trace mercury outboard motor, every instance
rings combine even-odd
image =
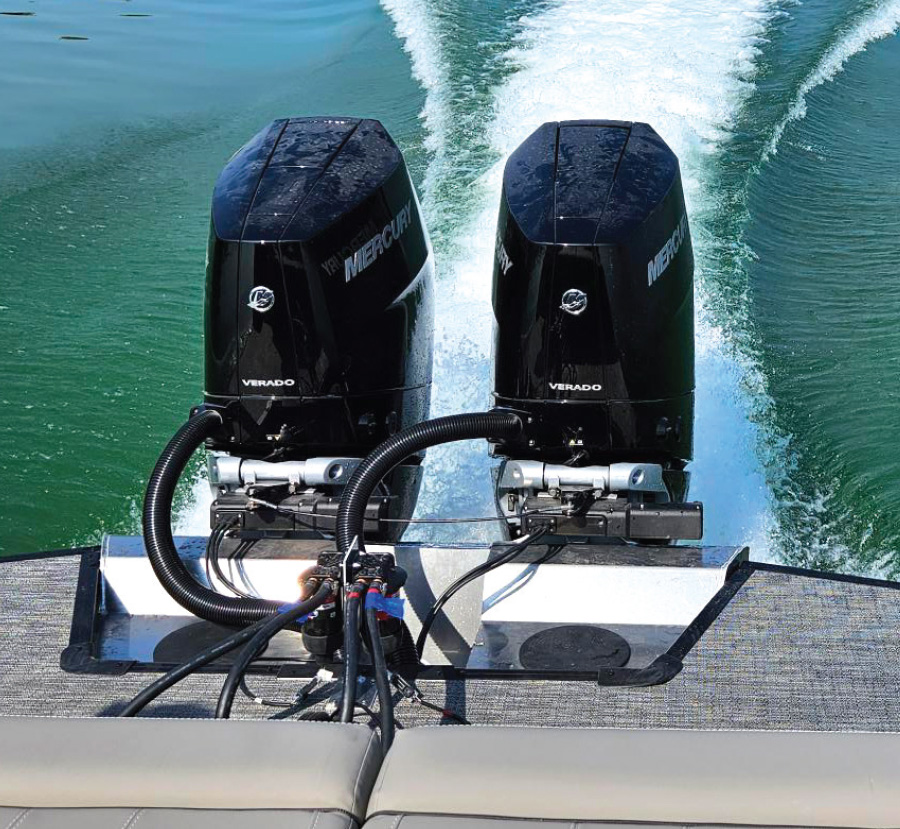
[[[557,533],[662,540],[702,536],[702,505],[684,503],[689,479],[685,467],[692,456],[694,369],[693,259],[677,157],[647,124],[609,121],[574,121],[543,124],[513,153],[505,167],[492,289],[496,322],[494,394],[497,406],[520,414],[524,428],[514,438],[496,443],[494,453],[506,458],[498,477],[498,504],[512,527],[523,532],[545,526]]]
[[[214,191],[206,280],[206,400],[168,443],[151,476],[144,501],[143,526],[147,555],[160,582],[181,605],[202,619],[225,624],[243,624],[271,616],[281,604],[243,592],[216,569],[218,546],[228,532],[245,540],[263,536],[319,538],[335,531],[339,500],[360,460],[390,436],[429,417],[433,330],[433,271],[431,249],[409,173],[399,150],[379,121],[347,118],[295,118],[271,123],[233,156],[219,177]],[[196,580],[179,558],[170,529],[176,484],[195,450],[204,442],[209,450],[212,530],[206,560],[233,595],[225,595]],[[421,478],[420,456],[409,452],[361,506],[362,525],[372,538],[396,540],[414,509]],[[340,567],[320,562],[322,584],[340,582]],[[328,631],[315,632],[324,653],[340,641]],[[341,628],[340,614],[332,601],[326,616]]]
[[[296,118],[273,122],[237,153],[219,175],[213,198],[206,295],[206,405],[223,413],[225,426],[210,440],[210,479],[216,498],[212,508],[213,525],[233,519],[244,532],[303,532],[310,529],[333,531],[340,489],[359,460],[392,433],[428,417],[431,379],[433,324],[432,267],[430,247],[411,180],[400,151],[379,121],[342,118]],[[378,520],[411,516],[420,482],[420,467],[414,461],[399,468],[371,504],[367,528],[376,538],[393,539],[404,525]]]

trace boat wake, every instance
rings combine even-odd
[[[768,549],[772,507],[756,448],[759,436],[749,417],[744,362],[732,347],[726,332],[714,326],[706,312],[710,219],[721,206],[713,186],[713,169],[741,103],[749,93],[759,43],[770,13],[766,3],[744,0],[725,10],[714,0],[707,3],[664,2],[639,10],[627,2],[590,2],[571,0],[523,17],[515,23],[506,62],[515,68],[495,90],[492,112],[483,125],[495,159],[472,184],[467,222],[461,222],[448,259],[438,251],[439,287],[433,414],[480,409],[490,405],[492,317],[490,299],[494,229],[504,158],[543,121],[597,117],[650,122],[680,157],[697,258],[697,441],[692,495],[708,503],[707,543],[746,541],[763,557]],[[487,514],[493,505],[483,446],[443,447],[430,453],[419,514]],[[455,91],[441,85],[454,71],[421,68],[441,54],[423,33],[435,30],[423,6],[414,0],[384,2],[421,76],[428,78],[425,126],[430,129],[435,111],[445,110]],[[428,171],[432,180],[454,175],[452,148],[444,147]],[[456,536],[475,540],[477,531],[456,529]],[[425,200],[427,218],[442,210]]]
[[[835,42],[824,54],[814,69],[800,85],[783,119],[776,125],[763,153],[763,162],[775,154],[779,143],[788,125],[805,117],[807,112],[807,97],[815,88],[832,80],[842,71],[850,58],[866,49],[868,45],[891,35],[900,27],[900,2],[892,0],[876,7],[862,18],[852,22],[848,28],[839,35]]]
[[[771,469],[784,444],[770,422],[764,375],[745,343],[745,308],[728,308],[736,301],[721,292],[718,269],[741,258],[741,223],[723,219],[735,208],[719,185],[719,171],[740,115],[754,92],[753,80],[768,27],[784,12],[766,0],[735,0],[726,7],[717,0],[663,0],[639,9],[627,0],[563,0],[504,7],[510,18],[488,37],[471,31],[473,48],[459,48],[460,21],[468,18],[449,0],[381,0],[427,98],[421,116],[429,162],[421,183],[422,205],[435,243],[438,284],[432,416],[490,407],[492,316],[490,294],[494,235],[503,165],[510,152],[542,122],[561,119],[600,118],[647,121],[679,155],[696,257],[697,359],[696,441],[691,496],[706,503],[706,543],[748,543],[757,559],[779,558]],[[439,447],[430,451],[417,513],[420,517],[489,515],[494,512],[489,466],[483,442]],[[762,148],[762,162],[775,153],[789,123],[805,116],[808,93],[837,76],[850,57],[900,26],[900,0],[888,0],[853,20],[836,38],[798,88]],[[499,533],[491,524],[412,528],[405,537],[433,541],[485,541]],[[201,478],[194,486],[195,508],[182,514],[178,531],[207,531],[208,488]]]

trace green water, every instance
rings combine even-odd
[[[894,447],[899,354],[900,104],[893,82],[900,68],[900,2],[673,1],[651,5],[585,0],[417,0],[220,3],[22,1],[0,9],[32,11],[34,16],[0,16],[0,508],[0,552],[20,552],[95,540],[105,531],[134,532],[143,485],[158,451],[202,393],[202,278],[209,197],[216,174],[230,154],[265,122],[284,115],[333,113],[379,117],[403,147],[422,195],[439,268],[434,414],[487,406],[490,383],[490,263],[500,166],[505,155],[542,120],[572,117],[632,118],[651,121],[681,157],[698,265],[698,410],[693,494],[707,502],[708,542],[751,542],[757,556],[854,572],[900,575],[900,451]],[[481,446],[467,445],[431,453],[420,508],[423,514],[477,514],[491,507],[487,460]],[[183,521],[202,526],[203,503],[183,505]],[[484,527],[465,530],[464,538],[483,537]]]
[[[0,130],[0,398],[0,551],[25,551],[96,540],[104,532],[134,532],[143,485],[161,447],[202,393],[202,291],[210,193],[215,177],[232,152],[270,120],[295,113],[379,114],[421,173],[417,117],[424,99],[378,5],[356,1],[305,3],[301,12],[288,3],[242,4],[183,4],[143,0],[132,3],[34,3],[35,18],[0,17],[0,111],[14,115]],[[57,32],[84,32],[89,41],[57,41]],[[119,18],[122,9],[153,14],[151,18]],[[70,79],[58,88],[53,79],[59,74]]]
[[[772,476],[782,516],[782,542],[796,562],[825,569],[883,569],[900,576],[900,457],[894,437],[900,427],[900,143],[900,99],[893,79],[900,77],[900,41],[895,37],[871,45],[865,54],[848,64],[839,81],[821,87],[806,117],[785,131],[778,153],[762,171],[750,194],[749,209],[753,217],[747,237],[757,259],[750,266],[753,322],[774,405],[774,427],[789,437],[784,465]]]

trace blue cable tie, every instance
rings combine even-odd
[[[367,598],[367,605],[372,607],[393,617],[402,619],[404,615],[404,610],[405,600],[398,597],[384,597],[383,595],[370,593]]]

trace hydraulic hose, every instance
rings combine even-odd
[[[287,610],[277,613],[261,625],[237,657],[230,669],[222,688],[217,705],[216,718],[228,718],[241,680],[250,664],[264,649],[275,634],[312,612],[320,606],[332,595],[334,588],[331,582],[324,581],[313,596],[292,606]]]
[[[370,587],[367,594],[367,600],[365,610],[365,616],[369,637],[369,644],[373,662],[374,672],[379,701],[379,707],[382,751],[385,756],[394,739],[394,713],[393,698],[384,651],[379,629],[376,609],[369,599],[382,595],[376,587]]]
[[[221,546],[228,530],[238,524],[238,520],[235,516],[231,521],[221,522],[214,528],[208,540],[206,551],[206,567],[208,581],[212,584],[211,574],[215,575],[218,580],[234,595],[251,599],[257,598],[236,586],[232,580],[226,575],[222,568],[220,558]],[[237,550],[242,549],[239,544]]]
[[[541,528],[528,535],[521,537],[507,550],[499,556],[475,567],[461,576],[449,586],[445,590],[435,602],[424,619],[415,646],[417,655],[420,661],[432,626],[437,616],[449,599],[469,583],[495,569],[511,561],[520,554],[529,546],[544,536],[550,531],[546,528]]]
[[[176,433],[163,451],[151,475],[145,495],[143,511],[143,531],[147,554],[157,578],[170,595],[183,607],[195,615],[211,622],[228,625],[243,625],[254,622],[271,615],[277,611],[281,603],[261,599],[224,596],[198,583],[190,574],[179,557],[171,531],[172,503],[177,483],[193,453],[222,424],[222,416],[214,410],[204,410],[191,417]]]
[[[250,640],[267,620],[263,620],[241,630],[196,654],[188,661],[172,669],[138,693],[118,715],[120,717],[133,717],[142,711],[144,707],[178,682],[222,656],[232,651]]]
[[[359,551],[365,550],[363,535],[365,511],[370,497],[384,476],[409,456],[430,447],[450,442],[482,438],[499,440],[516,437],[522,431],[522,422],[518,415],[511,412],[492,411],[454,415],[423,422],[403,430],[385,440],[368,455],[357,467],[346,486],[340,503],[336,525],[337,546],[340,551],[347,552],[356,539]]]
[[[352,722],[355,709],[359,660],[359,613],[362,593],[365,589],[365,584],[356,582],[347,595],[345,615],[343,652],[344,660],[344,682],[340,720],[345,723]]]

